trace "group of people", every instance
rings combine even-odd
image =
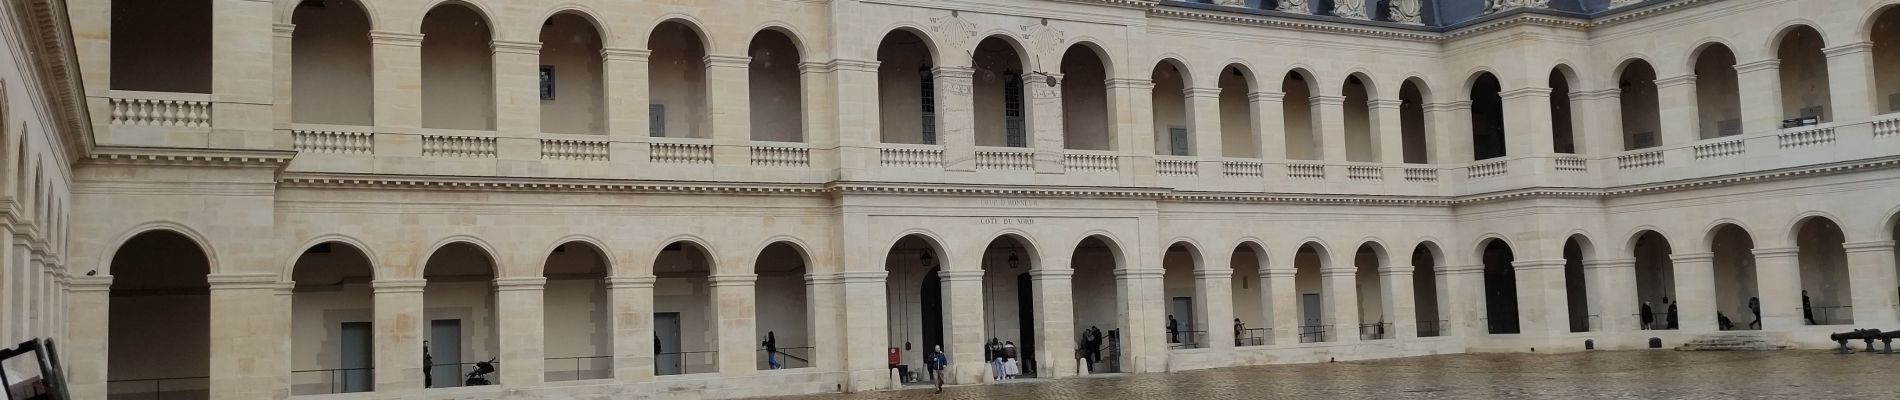
[[[1102,332],[1098,327],[1092,326],[1081,333],[1081,350],[1079,352],[1086,361],[1088,369],[1093,373],[1095,364],[1100,362],[1104,339]]]
[[[1022,374],[1021,365],[1016,346],[1012,341],[1000,341],[993,337],[985,346],[986,359],[991,360],[992,377],[996,380],[1004,380],[1016,378]]]
[[[1641,305],[1639,316],[1642,329],[1678,329],[1679,325],[1677,314],[1678,308],[1677,303],[1665,296],[1661,301],[1668,306],[1663,324],[1659,325],[1655,324],[1653,311],[1649,303],[1645,301]],[[1760,302],[1758,297],[1751,297],[1746,304],[1754,319],[1748,324],[1750,329],[1760,329],[1762,316]],[[1807,292],[1802,290],[1802,304],[1805,318],[1810,325],[1816,324],[1814,320],[1809,298]],[[1719,330],[1732,330],[1735,326],[1734,322],[1726,315],[1717,311],[1717,321]]]
[[[1676,302],[1672,301],[1669,297],[1665,296],[1661,300],[1667,307],[1667,312],[1664,323],[1658,324],[1655,320],[1654,312],[1649,302],[1645,301],[1641,304],[1639,312],[1639,317],[1642,329],[1646,330],[1659,329],[1678,329],[1678,308]]]

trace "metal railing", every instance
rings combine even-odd
[[[1438,337],[1443,335],[1445,326],[1448,325],[1448,320],[1434,320],[1430,321],[1418,321],[1417,337]]]
[[[1325,325],[1304,325],[1300,327],[1300,343],[1310,343],[1323,342],[1327,341],[1327,330]]]
[[[549,382],[613,378],[613,355],[600,356],[560,357],[547,358],[544,372],[545,380]]]
[[[1270,340],[1271,336],[1271,331],[1265,328],[1244,328],[1236,337],[1235,342],[1236,346],[1259,346],[1267,344]]]
[[[107,381],[107,399],[112,400],[192,400],[209,398],[209,377],[173,377],[167,378],[112,380]]]
[[[1372,340],[1389,339],[1393,337],[1392,329],[1393,325],[1389,323],[1374,323],[1370,324],[1359,324],[1359,334],[1360,340]]]
[[[482,361],[475,362],[453,363],[442,363],[430,364],[425,388],[440,388],[470,386],[466,384],[467,374],[475,370],[475,366]],[[495,371],[482,376],[488,381],[487,385],[499,385],[501,363],[497,361],[489,362]]]
[[[1844,306],[1825,306],[1805,307],[1799,310],[1803,312],[1803,323],[1809,325],[1843,325],[1853,323],[1853,315],[1852,310],[1853,306],[1848,305]]]
[[[341,368],[331,369],[297,370],[291,371],[291,395],[307,395],[366,392],[374,391],[373,378],[373,368],[365,367],[361,368]]]
[[[673,375],[706,373],[717,372],[717,351],[695,351],[691,352],[665,352],[657,353],[655,358],[656,368],[655,375]],[[665,368],[659,368],[669,366],[673,368],[669,371]]]
[[[780,365],[778,369],[808,368],[812,366],[814,347],[804,346],[806,347],[779,347],[777,353],[777,360]],[[769,364],[766,358],[767,356],[764,347],[757,348],[758,355],[757,364],[762,367],[769,368]]]
[[[1205,346],[1206,331],[1188,330],[1186,331],[1177,331],[1171,334],[1169,338],[1170,343],[1169,349],[1192,348],[1201,348]]]

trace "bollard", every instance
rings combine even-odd
[[[1090,365],[1087,358],[1079,358],[1077,364],[1076,376],[1088,376],[1090,371],[1089,372]]]
[[[1658,349],[1662,348],[1662,340],[1656,337],[1648,338],[1648,348],[1654,349]]]
[[[1587,350],[1594,350],[1595,348],[1594,344],[1594,340],[1586,340],[1584,343],[1584,349]]]

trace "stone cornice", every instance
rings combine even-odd
[[[1151,17],[1234,25],[1253,26],[1384,38],[1428,42],[1440,40],[1442,36],[1418,26],[1408,25],[1276,11],[1246,9],[1246,13],[1224,10],[1217,6],[1208,6],[1212,10],[1190,7],[1171,6],[1150,8],[1148,13]]]
[[[733,68],[748,68],[750,61],[750,57],[746,56],[720,55],[716,54],[707,54],[702,59],[706,66],[710,67]]]
[[[1548,97],[1552,90],[1550,88],[1538,87],[1526,87],[1500,92],[1500,98],[1504,100],[1510,100],[1525,97]]]
[[[1715,256],[1713,252],[1685,252],[1670,254],[1669,257],[1672,262],[1679,263],[1704,262],[1712,262]]]
[[[1052,1],[1113,7],[1130,9],[1145,10],[1153,8],[1159,1],[1157,0],[1049,0]]]
[[[23,89],[50,103],[57,127],[58,145],[62,150],[57,164],[63,169],[92,151],[94,144],[93,126],[86,103],[86,96],[80,76],[75,36],[69,20],[66,2],[51,0],[22,0],[19,4],[24,6],[23,20],[16,21],[24,45],[34,50],[25,55],[37,85],[27,85]]]
[[[602,48],[601,53],[604,62],[647,62],[652,54],[649,50],[641,49],[610,48]]]
[[[296,153],[292,151],[258,150],[177,149],[161,148],[102,147],[94,149],[83,162],[93,164],[197,166],[218,167],[260,167],[279,168],[287,164]]]
[[[1798,257],[1800,248],[1796,247],[1762,247],[1751,250],[1751,254],[1759,258],[1767,257],[1772,258],[1791,258]]]
[[[377,279],[370,282],[373,293],[420,293],[426,288],[427,280],[423,279]]]
[[[1539,26],[1578,30],[1586,30],[1590,25],[1589,21],[1577,18],[1552,15],[1540,13],[1536,10],[1524,8],[1520,8],[1495,14],[1501,16],[1491,20],[1480,19],[1481,22],[1449,29],[1441,37],[1446,40],[1452,40],[1467,36],[1521,26]]]
[[[495,179],[436,176],[348,175],[313,174],[309,175],[288,175],[280,179],[280,186],[304,188],[379,188],[445,190],[603,192],[638,192],[694,194],[760,194],[783,195],[827,195],[831,191],[819,185],[779,184],[736,182],[681,183],[676,182],[584,180],[516,179],[499,178]]]
[[[1187,88],[1182,91],[1183,95],[1187,97],[1218,98],[1222,91],[1218,88],[1192,87],[1194,88]]]
[[[1283,92],[1270,92],[1264,91],[1262,92],[1253,92],[1248,94],[1248,101],[1282,102],[1285,96]]]
[[[608,289],[651,289],[658,278],[650,276],[614,276],[606,278]]]
[[[1848,253],[1869,252],[1889,252],[1894,250],[1895,241],[1890,240],[1879,240],[1875,241],[1848,242],[1843,244],[1844,251]]]
[[[1659,88],[1666,88],[1684,85],[1694,84],[1696,82],[1697,76],[1693,74],[1686,74],[1671,77],[1667,77],[1654,80],[1655,85]]]
[[[547,282],[547,278],[543,277],[503,277],[494,279],[494,287],[499,291],[526,290],[542,290]]]
[[[846,194],[880,194],[925,195],[1026,197],[1064,197],[1158,199],[1168,193],[1163,189],[1080,187],[1039,187],[984,185],[938,185],[894,184],[851,182],[841,182],[830,185],[831,190]]]
[[[1719,0],[1676,0],[1659,2],[1650,6],[1641,7],[1627,6],[1621,7],[1591,21],[1589,26],[1596,28],[1610,26],[1628,22],[1650,16],[1683,9],[1690,6],[1714,2]]]

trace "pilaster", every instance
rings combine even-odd
[[[611,303],[613,342],[613,376],[617,382],[644,382],[652,380],[654,373],[653,289],[656,279],[652,276],[608,277],[608,296]]]
[[[1806,324],[1802,315],[1800,273],[1798,263],[1799,247],[1775,247],[1773,248],[1757,248],[1752,251],[1756,259],[1757,280],[1763,317],[1762,329],[1771,331],[1780,330],[1789,330]]]
[[[496,301],[500,348],[499,362],[505,367],[500,369],[500,384],[506,387],[531,387],[541,385],[545,379],[544,332],[545,326],[544,289],[547,278],[539,277],[495,278]]]
[[[1520,334],[1531,335],[1552,336],[1569,332],[1567,300],[1563,274],[1564,259],[1530,259],[1528,260],[1516,260],[1511,264],[1515,274],[1516,281]]]
[[[1510,156],[1519,156],[1554,153],[1555,149],[1549,104],[1550,88],[1544,87],[1525,87],[1500,92],[1505,122],[1506,154]]]
[[[1382,309],[1391,316],[1396,339],[1409,339],[1417,337],[1417,317],[1413,281],[1413,267],[1406,265],[1387,265],[1379,268]]]
[[[616,139],[640,141],[649,136],[648,116],[650,99],[648,88],[650,51],[642,49],[612,48],[603,48],[601,52],[603,63],[603,89],[606,102],[608,135]]]
[[[1028,77],[1023,81],[1024,91],[1029,97],[1029,127],[1032,131],[1031,138],[1031,146],[1035,149],[1034,168],[1037,173],[1064,173],[1063,156],[1065,145],[1063,94],[1061,82],[1062,74],[1045,73],[1045,79],[1035,79]]]
[[[275,74],[273,36],[269,34],[274,24],[273,6],[271,2],[247,0],[212,0],[211,5],[211,66],[212,130],[208,146],[215,148],[276,149],[277,143],[272,133],[273,109],[272,103]]]
[[[1124,372],[1156,372],[1165,371],[1167,366],[1168,346],[1165,330],[1165,313],[1160,306],[1166,303],[1163,286],[1164,269],[1158,267],[1152,268],[1127,268],[1115,270],[1118,292],[1128,294],[1129,298],[1124,300],[1130,307],[1121,332]],[[1160,265],[1157,258],[1152,265]]]
[[[841,302],[844,332],[888,332],[889,321],[886,282],[888,273],[880,269],[875,271],[849,271],[838,274],[842,291]],[[888,384],[888,365],[886,352],[890,339],[885,335],[850,335],[842,338],[845,349],[844,369],[849,371],[850,377],[846,390],[859,391],[882,389]],[[847,263],[851,265],[868,266],[869,263]]]
[[[1297,302],[1299,297],[1296,284],[1296,270],[1292,268],[1261,268],[1259,272],[1264,282],[1262,296],[1269,321],[1271,332],[1271,345],[1290,345],[1299,343],[1301,321]]]
[[[1220,166],[1218,159],[1223,156],[1221,120],[1220,113],[1220,90],[1216,88],[1184,88],[1183,93],[1187,100],[1190,135],[1192,141],[1193,155],[1202,160],[1202,176],[1210,176],[1210,164],[1212,168],[1212,175],[1218,175]]]
[[[1599,290],[1589,295],[1596,298],[1601,307],[1599,316],[1605,326],[1593,330],[1599,329],[1609,332],[1624,332],[1640,330],[1640,322],[1637,316],[1639,305],[1635,291],[1635,260],[1630,258],[1620,258],[1600,261],[1585,265],[1588,282],[1599,282],[1593,286]]]
[[[1738,86],[1737,93],[1740,99],[1740,105],[1743,124],[1743,133],[1748,134],[1778,130],[1783,113],[1781,104],[1779,60],[1774,58],[1749,62],[1739,63],[1733,67],[1737,70]]]
[[[835,118],[832,123],[836,130],[841,174],[848,177],[857,171],[880,167],[878,144],[882,142],[882,128],[878,70],[880,63],[874,60],[837,59],[827,64],[822,68],[831,72],[834,94],[827,103],[832,109],[832,113],[814,118]],[[807,130],[814,138],[820,130]]]
[[[1853,305],[1854,321],[1857,325],[1874,326],[1894,326],[1896,322],[1896,289],[1900,284],[1896,279],[1894,242],[1890,240],[1852,242],[1844,244],[1849,272]]]
[[[752,274],[715,274],[709,280],[714,300],[713,314],[717,324],[718,372],[725,377],[749,376],[757,373],[756,361],[759,354],[757,344],[764,339],[761,335],[755,336],[756,329],[754,321],[757,276]]]
[[[1254,116],[1251,127],[1258,149],[1258,153],[1265,163],[1272,164],[1284,163],[1286,159],[1284,126],[1284,92],[1254,92],[1249,94],[1248,100]]]
[[[1576,107],[1573,111],[1572,115],[1576,129],[1572,130],[1577,154],[1596,155],[1609,155],[1623,151],[1622,126],[1620,115],[1620,89],[1611,88],[1595,91],[1579,91],[1571,93],[1572,102]],[[1592,135],[1587,132],[1604,132],[1613,134]]]
[[[1827,59],[1829,93],[1831,97],[1832,121],[1861,121],[1877,114],[1875,106],[1882,103],[1876,98],[1874,76],[1873,43],[1864,41],[1844,44],[1823,49]]]
[[[1233,310],[1232,297],[1232,269],[1201,269],[1193,271],[1197,292],[1201,295],[1196,297],[1197,309],[1201,310],[1201,315],[1193,316],[1202,321],[1196,321],[1195,326],[1205,331],[1202,347],[1231,350],[1234,346],[1235,334],[1232,330]],[[1214,263],[1219,266],[1225,263]]]
[[[750,57],[742,56],[707,54],[704,59],[706,83],[707,121],[712,130],[710,136],[714,145],[714,163],[730,165],[746,165],[750,164],[751,116],[749,69]]]
[[[1676,294],[1673,298],[1679,304],[1678,325],[1683,332],[1693,333],[1714,332],[1718,330],[1718,325],[1714,269],[1714,254],[1707,252],[1699,253],[1673,253],[1670,257],[1675,283]]]
[[[1062,378],[1073,375],[1078,367],[1074,351],[1077,335],[1075,331],[1072,285],[1073,270],[1065,268],[1040,268],[1029,272],[1033,288],[1036,338],[1037,338],[1035,359],[1038,365],[1038,377]],[[1066,256],[1048,256],[1040,265],[1071,265]]]
[[[1356,269],[1349,267],[1325,267],[1320,270],[1320,284],[1322,288],[1322,304],[1325,311],[1322,317],[1322,325],[1327,326],[1327,342],[1355,342],[1359,340],[1359,319],[1357,299]]]
[[[421,127],[421,45],[424,35],[413,33],[382,31],[371,31],[369,35],[372,51],[374,103],[374,119],[376,126],[384,128],[399,128],[412,130]]]
[[[400,393],[424,389],[422,357],[423,351],[423,337],[427,322],[424,316],[424,292],[426,280],[418,279],[384,280],[379,279],[371,282],[373,294],[375,320],[373,326],[375,388],[378,392]],[[447,376],[440,379],[456,380],[456,376]]]
[[[974,90],[972,80],[974,69],[969,67],[955,66],[939,66],[934,71],[936,89],[935,93],[938,110],[937,120],[938,126],[938,142],[944,146],[944,169],[951,171],[975,171],[974,154],[975,139],[974,134]]]
[[[539,72],[541,42],[530,42],[496,40],[491,42],[493,83],[495,115],[493,128],[504,136],[523,137],[532,137],[541,133],[540,121]]]
[[[1700,139],[1700,118],[1695,75],[1690,74],[1658,79],[1655,82],[1658,92],[1658,116],[1660,120],[1660,145],[1671,146],[1694,142]],[[1689,329],[1685,320],[1684,328]]]
[[[288,311],[279,309],[280,303],[276,298],[278,275],[267,273],[215,274],[206,276],[210,289],[210,342],[217,345],[210,347],[210,399],[250,399],[283,397],[288,395],[288,386],[279,383],[288,381],[283,375],[289,372],[274,367],[282,365],[276,357],[286,357],[289,353],[278,351],[281,338],[289,336]]]
[[[1153,185],[1157,180],[1153,165],[1153,156],[1159,152],[1155,142],[1158,133],[1153,130],[1152,82],[1146,79],[1112,78],[1105,82],[1107,90],[1111,96],[1110,103],[1111,114],[1114,119],[1111,124],[1117,131],[1116,140],[1121,153],[1133,157],[1123,157],[1124,176],[1132,176],[1135,185]]]
[[[952,361],[949,377],[956,384],[969,384],[983,382],[983,377],[987,376],[983,345],[987,339],[984,330],[984,308],[983,271],[979,269],[947,269],[939,272],[943,290],[946,321],[949,331],[945,337],[946,352],[950,353]]]
[[[1343,163],[1348,161],[1345,143],[1345,129],[1344,96],[1311,96],[1315,121],[1318,121],[1319,133],[1317,146],[1321,149],[1322,159],[1329,164]]]
[[[1435,164],[1464,163],[1473,160],[1471,131],[1468,122],[1470,117],[1471,103],[1468,99],[1441,103],[1430,103],[1421,107],[1431,127],[1430,136],[1434,138],[1431,148],[1432,154],[1430,161]]]
[[[1377,158],[1375,161],[1387,164],[1399,164],[1404,162],[1404,152],[1403,133],[1401,119],[1401,107],[1402,101],[1398,99],[1375,99],[1370,102],[1371,125],[1375,136],[1372,145]]]
[[[71,281],[68,298],[64,310],[67,316],[68,339],[58,345],[61,352],[68,355],[64,362],[70,395],[75,399],[107,399],[108,345],[109,341],[110,289],[113,280],[111,276],[74,276]],[[86,357],[74,357],[75,354],[95,355]]]

